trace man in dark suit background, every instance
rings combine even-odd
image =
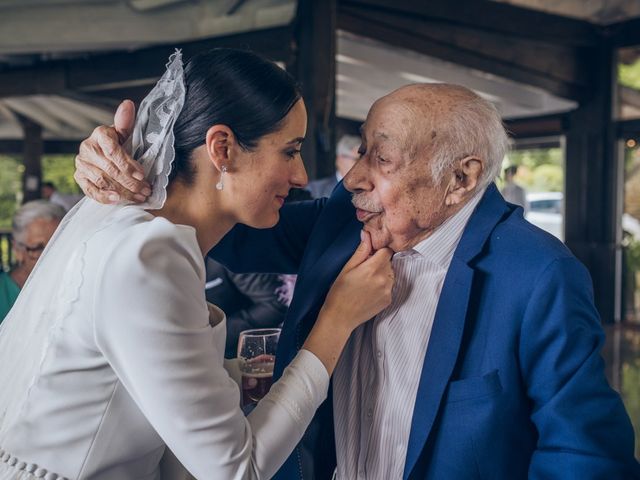
[[[329,199],[283,206],[278,226],[263,231],[238,226],[211,253],[235,271],[276,271],[299,274],[296,291],[284,324],[277,357],[277,376],[304,342],[330,286],[358,242],[361,228],[369,232],[375,249],[387,246],[397,252],[392,259],[398,284],[391,307],[354,332],[336,370],[331,400],[324,403],[302,442],[275,478],[284,479],[329,479],[337,462],[338,479],[506,479],[527,478],[638,479],[632,427],[619,396],[608,386],[600,353],[604,337],[594,305],[589,274],[561,242],[525,221],[520,208],[506,203],[492,182],[498,175],[508,140],[496,108],[469,90],[451,85],[431,84],[404,87],[375,102],[363,127],[361,157]],[[98,145],[112,144],[113,154],[104,160],[115,162],[125,158],[113,130],[103,129],[95,132],[87,152],[100,152]]]
[[[211,258],[207,258],[205,263],[206,267],[207,281],[205,285],[205,290],[207,301],[219,307],[225,312],[227,319],[227,334],[225,352],[225,358],[235,358],[237,354],[238,338],[242,331],[251,329],[280,327],[284,318],[287,308],[287,303],[278,292],[285,286],[281,275],[265,273],[233,273],[222,265]]]
[[[354,165],[358,157],[358,150],[361,141],[359,137],[351,135],[343,135],[336,146],[335,174],[330,176],[310,181],[306,188],[311,194],[312,198],[318,198],[329,197],[335,187],[338,183]]]

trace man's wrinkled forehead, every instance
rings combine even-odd
[[[390,135],[385,130],[380,128],[380,126],[372,131],[367,131],[367,126],[374,125],[371,121],[369,124],[366,120],[360,127],[360,135],[365,141],[368,134],[369,140],[377,140],[386,141],[391,139]]]
[[[418,158],[429,158],[421,154],[429,150],[438,129],[431,114],[425,114],[424,109],[417,106],[415,102],[407,100],[407,96],[395,93],[376,101],[371,108],[366,120],[361,129],[365,133],[362,140],[371,143],[376,143],[398,149],[407,160],[411,162]]]
[[[360,129],[363,139],[369,142],[376,141],[393,144],[400,147],[406,144],[408,138],[412,135],[414,130],[415,116],[413,111],[406,103],[397,101],[396,102],[390,101],[385,97],[375,103],[371,108],[365,122]]]

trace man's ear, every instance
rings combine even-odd
[[[468,156],[458,161],[452,173],[444,203],[448,206],[456,205],[468,198],[471,193],[474,192],[484,169],[484,161],[478,157],[474,156]]]
[[[222,166],[230,167],[230,150],[235,142],[235,136],[229,127],[225,125],[219,124],[218,125],[214,125],[207,130],[205,144],[206,150],[210,161],[211,161],[218,171],[222,171]]]

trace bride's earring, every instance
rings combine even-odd
[[[227,167],[223,165],[222,170],[220,176],[220,178],[216,185],[216,189],[219,190],[223,190],[224,186],[223,179],[224,179],[224,175],[227,171]]]

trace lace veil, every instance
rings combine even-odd
[[[0,326],[0,446],[4,443],[8,430],[19,416],[31,388],[37,379],[52,342],[60,332],[60,324],[77,300],[83,280],[81,270],[86,244],[90,237],[108,224],[111,217],[121,207],[102,205],[86,197],[66,215],[42,255],[26,283],[12,309]],[[153,186],[153,191],[147,202],[138,208],[157,209],[162,207],[166,199],[168,179],[175,153],[173,126],[184,104],[185,88],[181,53],[177,50],[169,59],[165,73],[140,105],[130,145],[133,157],[143,166],[146,178]]]

